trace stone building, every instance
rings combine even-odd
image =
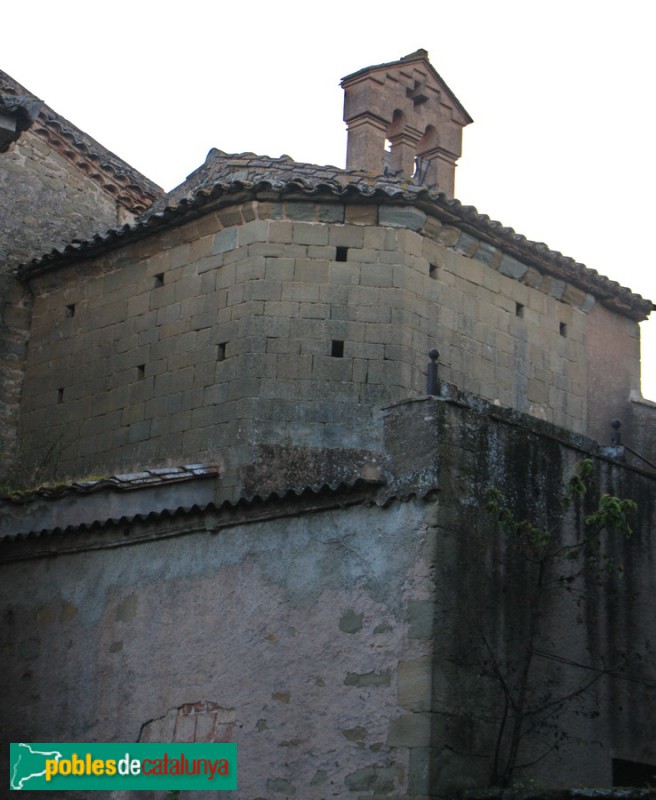
[[[5,73],[0,71],[0,339],[3,379],[0,398],[0,467],[6,471],[12,459],[18,415],[22,366],[30,327],[31,297],[29,287],[14,280],[12,274],[16,267],[53,249],[85,240],[105,230],[134,220],[162,194],[161,189],[55,112]]]
[[[485,508],[485,489],[500,487],[521,515],[558,530],[567,548],[585,534],[584,508],[560,513],[562,488],[584,458],[592,465],[586,514],[604,492],[637,500],[632,539],[613,538],[606,556],[625,567],[624,591],[581,575],[584,598],[578,606],[559,599],[540,608],[532,688],[540,724],[524,726],[515,776],[566,784],[610,784],[623,771],[656,765],[650,599],[653,588],[653,406],[640,398],[639,324],[653,304],[581,264],[522,236],[454,200],[454,173],[469,115],[420,50],[398,61],[367,68],[344,78],[347,169],[213,150],[201,166],[167,196],[49,110],[37,112],[32,97],[5,78],[7,130],[0,172],[12,192],[24,167],[40,175],[55,160],[91,218],[80,236],[82,211],[56,205],[57,230],[37,232],[24,251],[5,250],[22,305],[6,306],[3,337],[20,327],[20,343],[10,355],[12,395],[6,403],[7,489],[0,510],[6,672],[5,741],[237,741],[240,748],[240,797],[441,797],[490,780],[497,743],[505,750],[502,676],[531,628],[531,584]],[[627,447],[609,445],[612,418],[620,419]],[[556,730],[566,737],[542,757],[543,736]],[[428,352],[435,347],[438,378],[427,383]],[[84,156],[58,146],[65,127]],[[579,691],[582,673],[600,675],[588,692]],[[559,685],[572,701],[557,703]]]

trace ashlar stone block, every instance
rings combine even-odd
[[[329,236],[329,244],[337,246],[348,247],[362,248],[364,244],[364,230],[361,226],[351,225],[347,225],[341,226],[335,225],[330,227]]]
[[[421,230],[426,221],[426,214],[419,209],[411,206],[382,205],[379,210],[379,223],[384,226],[394,226],[417,231]]]
[[[212,254],[224,253],[234,249],[237,247],[238,239],[238,227],[231,227],[219,232],[220,233],[215,234],[212,249]]]
[[[386,743],[388,746],[407,747],[426,747],[430,745],[431,723],[431,715],[428,713],[412,713],[401,716],[392,721],[390,725]]]

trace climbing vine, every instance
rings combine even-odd
[[[551,600],[554,590],[563,590],[575,594],[579,603],[586,587],[579,582],[583,576],[600,584],[610,579],[621,579],[624,567],[611,555],[610,540],[617,536],[627,539],[632,535],[631,518],[637,509],[636,502],[609,494],[601,495],[593,511],[583,515],[583,524],[576,526],[573,538],[564,539],[562,534],[566,517],[572,508],[579,512],[584,497],[590,493],[592,476],[592,460],[586,459],[579,462],[575,472],[564,487],[560,502],[550,525],[540,525],[530,518],[518,517],[498,487],[489,487],[485,494],[485,503],[495,529],[503,533],[507,544],[507,558],[518,561],[524,583],[522,612],[525,620],[525,636],[518,654],[513,653],[512,663],[498,654],[484,633],[485,667],[501,689],[502,699],[492,765],[491,784],[499,786],[510,786],[518,771],[536,763],[561,746],[569,737],[569,732],[558,723],[558,715],[573,701],[586,693],[607,670],[596,669],[576,686],[560,694],[552,686],[540,685],[541,678],[535,664],[535,658],[546,654],[538,645],[544,637],[545,608],[547,599]],[[541,753],[534,754],[528,763],[520,760],[521,745],[528,736],[533,736],[541,730],[548,731],[547,743]]]

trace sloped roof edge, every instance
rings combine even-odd
[[[342,78],[340,84],[342,87],[374,72],[387,70],[399,66],[416,62],[422,62],[432,75],[435,80],[442,86],[449,96],[451,100],[467,121],[467,124],[471,124],[473,119],[443,78],[438,73],[428,59],[428,52],[424,49],[418,49],[418,50],[395,61],[388,62],[363,68]]]
[[[219,476],[219,468],[212,464],[187,464],[183,466],[147,469],[137,472],[125,473],[99,478],[94,478],[60,483],[55,485],[48,484],[25,491],[10,491],[0,498],[0,502],[24,505],[37,498],[51,500],[56,500],[67,495],[86,495],[102,490],[127,491],[200,478],[215,478]]]
[[[377,493],[383,481],[358,477],[352,481],[324,482],[289,489],[283,492],[271,492],[265,496],[255,495],[234,500],[212,501],[182,505],[174,503],[147,511],[117,516],[109,515],[65,525],[55,525],[41,528],[33,527],[19,531],[0,534],[0,544],[68,533],[81,533],[106,529],[133,524],[147,523],[201,514],[208,512],[232,512],[247,511],[251,520],[258,521],[258,515],[252,516],[252,512],[258,509],[301,500],[309,501],[323,497],[332,497],[345,494],[357,495],[356,501],[361,502],[363,492],[372,500],[371,491]],[[150,487],[134,487],[142,489]]]
[[[31,130],[84,173],[125,207],[134,213],[140,213],[151,205],[153,201],[163,195],[163,189],[56,112],[43,102],[37,116],[31,126]],[[41,102],[36,96],[0,69],[0,92],[8,95],[19,96]]]
[[[289,171],[266,175],[257,180],[244,179],[219,181],[213,185],[201,185],[192,194],[161,210],[146,214],[136,222],[95,236],[86,242],[70,244],[61,250],[55,250],[18,268],[18,276],[26,280],[83,258],[90,258],[202,215],[210,208],[257,198],[261,193],[286,198],[292,196],[324,197],[337,200],[355,200],[415,205],[444,222],[460,226],[484,240],[548,273],[569,281],[626,316],[638,320],[646,319],[655,306],[651,301],[542,243],[531,241],[521,234],[458,200],[410,183],[328,167],[322,168],[285,159],[268,159],[254,156],[278,171],[282,160]]]
[[[3,134],[0,140],[0,153],[5,153],[15,141],[19,139],[23,132],[31,127],[36,119],[42,106],[42,102],[34,97],[23,95],[5,94],[0,91],[0,115],[7,117],[13,121],[14,127],[13,131],[5,125],[0,126]]]

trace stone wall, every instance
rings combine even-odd
[[[80,169],[76,169],[72,164],[32,131],[27,131],[0,159],[0,271],[6,271],[57,248],[61,248],[75,240],[81,241],[127,220],[120,218],[116,200]]]
[[[504,409],[498,409],[446,388],[447,401],[422,399],[390,408],[386,421],[387,451],[397,470],[387,492],[429,492],[431,483],[439,488],[426,519],[435,523],[435,592],[429,702],[427,696],[413,708],[415,729],[422,721],[430,733],[431,751],[425,755],[432,788],[441,795],[488,783],[503,719],[507,720],[500,753],[507,752],[512,707],[504,709],[503,680],[517,702],[521,659],[532,625],[536,629],[526,703],[525,725],[516,764],[530,764],[512,775],[519,786],[611,786],[614,760],[656,765],[656,730],[653,717],[656,683],[651,654],[656,634],[652,606],[656,545],[651,534],[655,522],[654,476],[600,456],[592,441]],[[569,574],[566,556],[549,564],[543,578],[552,580],[534,603],[539,576],[532,559],[539,551],[520,557],[501,530],[495,529],[485,506],[488,487],[500,489],[518,519],[554,532],[561,547],[570,548],[583,531],[585,516],[595,510],[604,492],[635,500],[638,509],[631,517],[632,535],[628,540],[617,530],[603,530],[602,556],[624,568],[620,579],[592,563],[571,583],[558,577]],[[566,484],[583,458],[592,459],[592,471],[584,498],[564,513],[562,501]],[[416,665],[426,683],[428,664],[420,660]]]
[[[261,443],[375,449],[381,445],[378,407],[425,392],[428,349],[439,348],[441,377],[492,401],[526,411],[578,432],[587,431],[589,375],[585,341],[593,298],[522,263],[412,207],[299,200],[230,206],[107,254],[50,272],[30,281],[36,296],[23,409],[26,454],[37,464],[47,448],[61,448],[60,475],[74,475],[198,457],[208,452],[232,465],[247,463]],[[626,360],[624,381],[637,381],[637,360]],[[625,339],[633,346],[638,324],[623,323]]]
[[[413,695],[409,667],[429,651],[422,599],[429,595],[427,535],[419,505],[396,503],[382,515],[375,506],[340,507],[349,498],[343,495],[306,516],[291,516],[288,505],[257,506],[260,522],[229,525],[230,513],[148,526],[138,524],[85,537],[59,537],[60,558],[4,564],[0,592],[5,612],[2,741],[236,741],[239,748],[239,791],[225,795],[243,798],[301,797],[305,799],[405,793],[422,776],[406,743],[394,744],[395,724],[408,733],[402,722]],[[150,545],[122,546],[143,536],[156,535]],[[15,590],[27,580],[33,588],[28,596]]]
[[[620,420],[622,424],[619,430],[621,441],[625,447],[627,460],[634,465],[651,470],[656,470],[656,403],[643,398],[641,394],[634,393],[628,406],[627,415]]]
[[[506,791],[498,790],[487,790],[483,791],[471,790],[466,793],[466,800],[590,800],[594,798],[598,800],[653,800],[654,794],[653,790],[637,788],[619,789],[595,789],[577,788],[557,791],[548,791],[537,789],[526,788]]]
[[[0,367],[3,377],[0,393],[0,476],[6,476],[16,457],[17,426],[25,350],[29,332],[31,301],[30,292],[9,275],[18,266],[42,255],[56,247],[61,248],[75,240],[81,241],[133,217],[123,208],[120,213],[117,202],[81,169],[77,168],[32,131],[28,131],[0,157],[0,319]]]
[[[609,444],[611,432],[610,422],[614,417],[623,420],[624,434],[636,442],[644,442],[650,452],[656,455],[656,451],[640,429],[640,424],[633,424],[632,406],[630,399],[632,393],[639,394],[640,387],[635,376],[640,374],[640,342],[638,326],[635,322],[622,317],[597,304],[588,315],[588,328],[586,336],[588,397],[589,414],[588,434],[603,444]]]
[[[32,298],[27,288],[9,274],[0,274],[0,373],[2,377],[0,384],[0,479],[9,473],[16,462],[16,449],[18,437],[18,424],[20,413],[20,401],[30,322]]]
[[[495,530],[482,498],[489,485],[502,489],[519,514],[537,522],[557,516],[562,486],[583,456],[594,459],[592,487],[582,509],[574,509],[563,529],[566,542],[604,490],[637,499],[633,538],[614,542],[610,552],[626,567],[622,584],[602,590],[590,581],[580,602],[563,592],[543,609],[539,647],[560,659],[542,659],[531,676],[536,696],[576,688],[594,669],[610,672],[557,715],[569,737],[517,778],[554,786],[610,784],[612,758],[656,764],[651,650],[655,634],[651,600],[656,553],[650,532],[656,516],[654,478],[599,456],[590,440],[444,387],[443,396],[399,403],[385,412],[384,486],[346,487],[204,510],[176,499],[177,513],[151,513],[66,528],[1,542],[0,597],[5,613],[1,638],[5,662],[2,732],[3,741],[237,741],[240,751],[239,798],[358,798],[392,796],[415,800],[451,796],[468,787],[487,785],[504,696],[483,656],[485,639],[501,665],[523,644],[528,583],[523,570],[509,570],[505,539]],[[537,732],[523,742],[522,758],[530,762],[545,744]],[[269,467],[284,472],[295,453],[280,451]],[[72,508],[76,499],[69,493],[60,503]]]

